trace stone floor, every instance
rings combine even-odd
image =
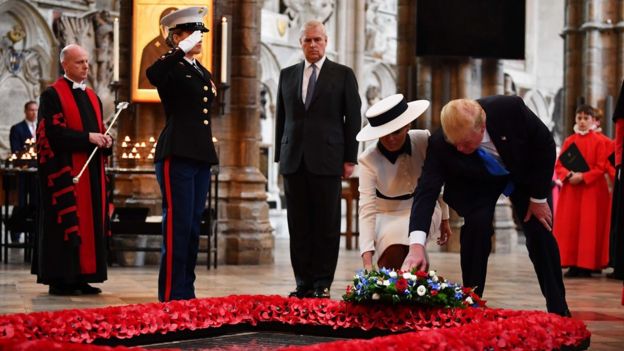
[[[83,297],[61,297],[48,295],[46,286],[35,284],[35,278],[29,272],[29,266],[23,263],[21,250],[11,249],[9,264],[0,264],[0,314],[76,308],[87,308],[150,302],[156,302],[157,278],[158,271],[156,266],[140,267],[113,267],[109,269],[109,278],[105,283],[97,285],[103,289],[102,295]],[[574,318],[583,319],[592,333],[591,350],[624,350],[624,308],[621,304],[622,282],[607,279],[604,274],[584,279],[565,279],[568,301]],[[196,268],[197,277],[196,288],[198,297],[226,296],[232,294],[273,294],[284,295],[294,288],[292,272],[289,264],[288,239],[276,238],[275,264],[259,266],[222,266],[208,271],[204,266]],[[493,254],[490,259],[487,285],[484,296],[490,307],[543,310],[544,302],[525,249],[521,247],[508,254]],[[361,261],[357,251],[342,248],[331,295],[333,299],[340,299],[355,270],[360,269]],[[431,253],[431,266],[441,275],[453,281],[460,281],[459,260],[458,253]]]

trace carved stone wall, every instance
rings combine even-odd
[[[24,118],[23,106],[29,100],[36,100],[47,81],[56,75],[51,64],[57,61],[53,54],[55,48],[53,35],[50,27],[40,12],[30,3],[26,1],[17,0],[0,2],[0,104],[2,108],[0,114],[0,158],[5,159],[10,151],[8,138],[10,127]]]

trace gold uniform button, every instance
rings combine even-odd
[[[208,91],[208,86],[205,85],[203,88],[205,91]]]
[[[208,109],[204,108],[203,111],[204,114],[207,114],[208,113]]]
[[[206,98],[205,96],[203,99],[203,102],[207,102],[208,100],[207,96]]]
[[[209,125],[209,121],[207,120],[205,120],[203,121],[204,125]]]

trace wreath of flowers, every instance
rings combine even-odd
[[[229,296],[223,297],[89,309],[4,315],[0,316],[0,350],[40,350],[44,349],[75,350],[109,350],[113,348],[89,344],[96,340],[129,338],[234,325],[256,326],[263,323],[279,323],[285,325],[314,326],[330,327],[337,330],[343,328],[357,328],[363,331],[376,330],[405,333],[366,340],[358,339],[313,345],[284,348],[284,350],[371,350],[392,348],[406,350],[426,349],[435,350],[482,349],[512,350],[517,349],[550,350],[571,347],[586,347],[590,334],[582,321],[537,311],[519,311],[485,308],[417,308],[413,305],[360,304],[326,299],[300,299],[277,296]]]
[[[347,286],[346,294],[342,296],[345,301],[357,303],[366,303],[377,302],[393,304],[406,303],[417,304],[421,306],[450,308],[455,307],[484,307],[486,302],[474,293],[472,288],[467,288],[455,283],[447,281],[433,270],[428,272],[418,271],[405,272],[382,268],[378,270],[367,271],[363,270],[358,271],[354,277],[352,286]]]

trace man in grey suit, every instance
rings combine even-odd
[[[361,126],[360,109],[361,105],[356,78],[351,68],[333,62],[326,58],[327,35],[323,23],[316,21],[309,21],[304,26],[299,40],[306,60],[281,70],[278,89],[275,152],[275,162],[279,162],[280,172],[283,176],[287,208],[287,215],[290,239],[290,254],[297,287],[289,296],[328,298],[337,262],[340,239],[340,208],[341,178],[350,177],[357,161],[357,142],[355,138]]]

